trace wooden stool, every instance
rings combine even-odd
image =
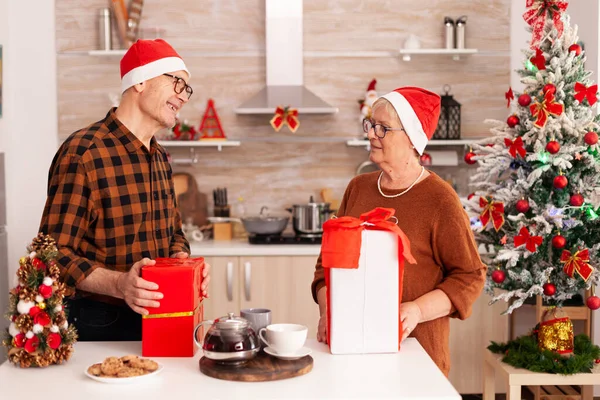
[[[591,373],[583,373],[571,375],[564,375],[545,373],[538,373],[523,369],[519,369],[501,362],[502,355],[493,353],[486,349],[484,359],[484,379],[483,400],[495,400],[495,379],[497,374],[504,379],[508,386],[507,400],[521,400],[521,392],[522,386],[558,386],[581,385],[581,400],[593,400],[593,385],[600,385],[600,370],[595,367]]]

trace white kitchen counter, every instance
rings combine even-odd
[[[217,256],[305,256],[307,255],[318,256],[321,248],[320,244],[313,245],[311,244],[294,244],[290,245],[280,244],[271,244],[267,245],[251,244],[247,240],[218,241],[208,240],[209,241],[190,242],[191,252],[192,256],[200,257]]]
[[[327,346],[312,339],[307,341],[307,346],[313,349],[314,365],[312,371],[305,375],[283,380],[267,382],[235,382],[220,380],[203,375],[199,369],[200,350],[194,358],[155,358],[165,366],[160,374],[143,382],[117,385],[93,381],[83,374],[88,366],[109,356],[120,356],[128,354],[141,354],[141,342],[77,342],[72,358],[66,363],[41,369],[21,369],[6,362],[0,366],[0,385],[3,399],[33,399],[56,400],[83,399],[87,400],[104,399],[245,399],[377,399],[386,398],[424,400],[461,400],[460,396],[415,339],[410,337],[402,345],[400,352],[396,354],[354,355],[343,356],[330,354]]]

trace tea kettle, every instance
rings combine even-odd
[[[227,316],[220,317],[214,320],[206,320],[201,322],[195,327],[194,334],[194,341],[203,351],[204,356],[209,359],[219,362],[230,363],[243,363],[255,357],[260,350],[260,342],[257,335],[252,328],[249,321],[232,313],[228,313]],[[211,325],[202,341],[198,339],[199,328],[206,325]]]

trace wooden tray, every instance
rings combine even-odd
[[[313,364],[313,358],[309,355],[296,360],[283,360],[271,356],[261,351],[255,358],[243,364],[236,365],[230,364],[218,363],[203,356],[199,362],[201,372],[208,376],[219,379],[225,380],[250,382],[271,381],[285,379],[303,375],[311,371]]]

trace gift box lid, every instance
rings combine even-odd
[[[142,278],[155,283],[159,285],[158,291],[165,295],[160,301],[160,307],[156,308],[147,308],[150,314],[190,312],[195,310],[202,300],[201,288],[202,278],[202,272],[204,264],[204,258],[189,258],[185,259],[165,258],[157,258],[155,265],[147,266],[142,267]]]

